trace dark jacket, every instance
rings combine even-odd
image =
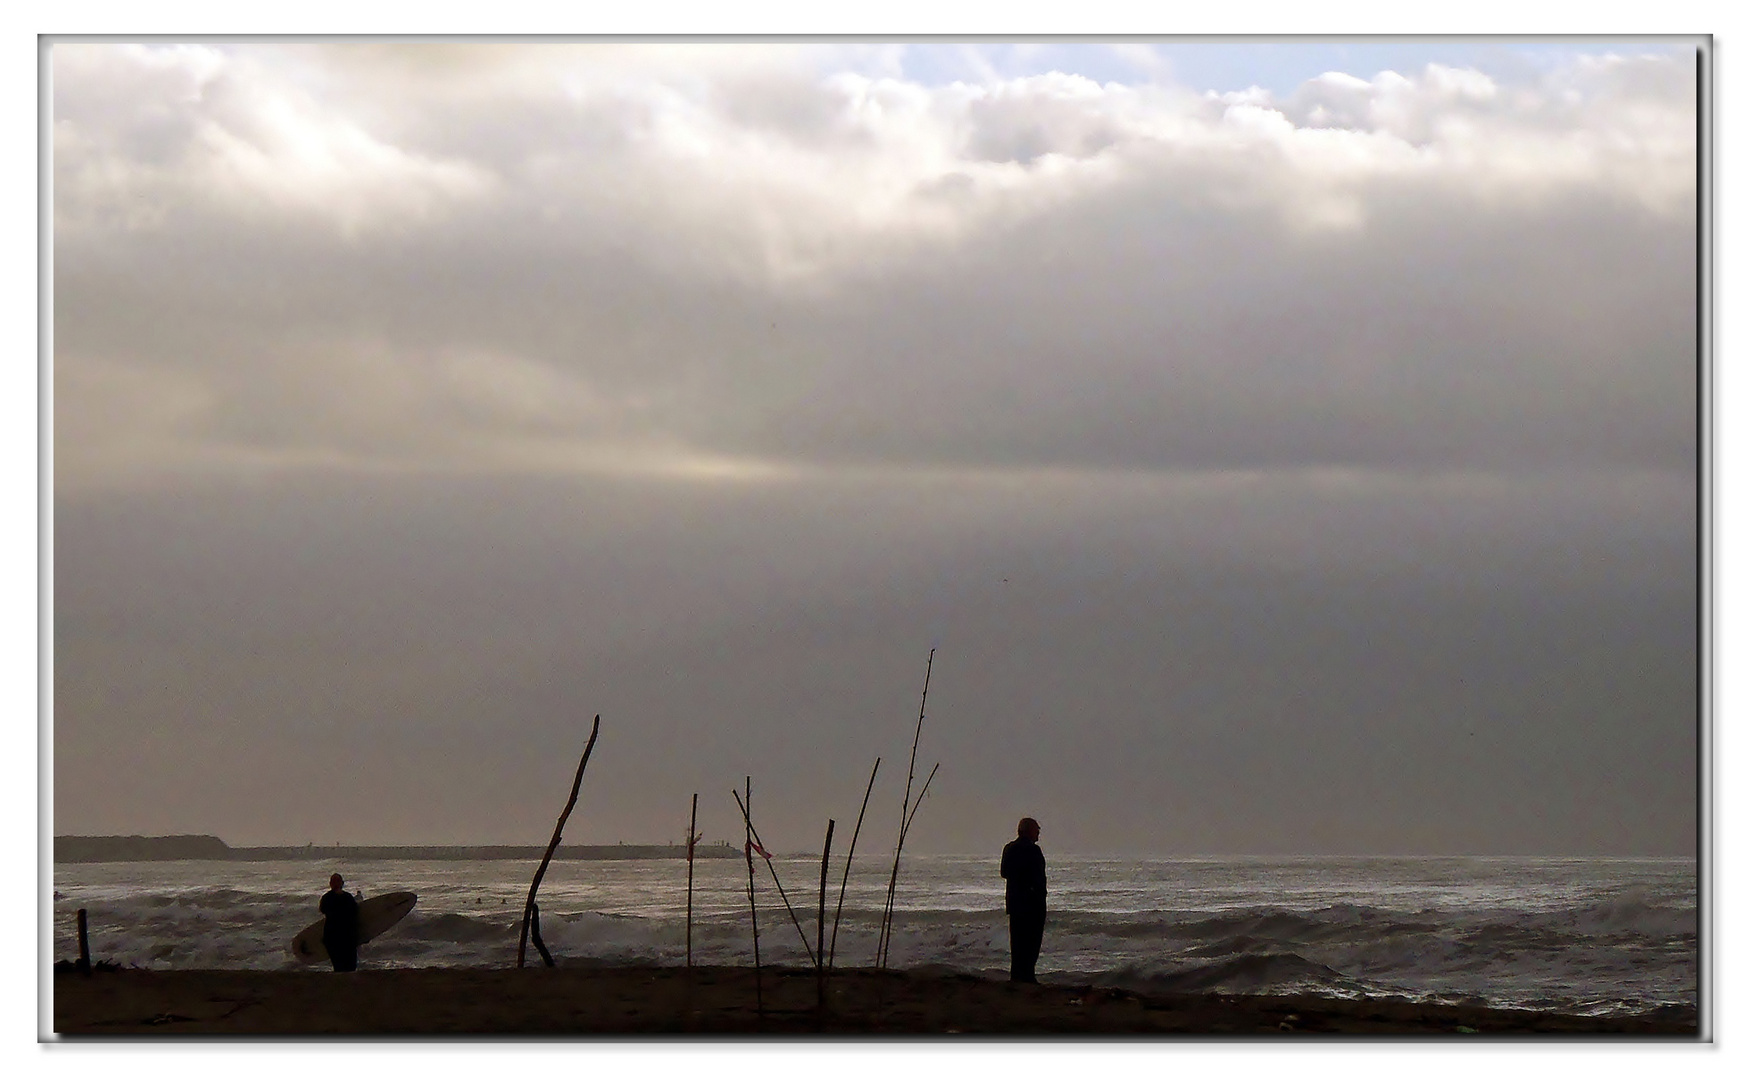
[[[359,927],[358,902],[345,891],[331,890],[324,894],[319,904],[319,911],[326,917],[322,936],[326,947],[330,943],[339,943],[347,947],[357,946]]]
[[[1035,842],[1019,837],[1005,846],[1002,854],[1000,872],[1006,880],[1006,912],[1011,914],[1024,913],[1044,913],[1046,908],[1046,880],[1044,855]]]

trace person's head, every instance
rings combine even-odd
[[[344,881],[341,875],[337,873],[331,875],[329,882],[329,886],[332,891],[341,891],[344,885]]]
[[[1018,823],[1018,837],[1032,842],[1038,840],[1040,833],[1039,823],[1031,817],[1024,817]]]

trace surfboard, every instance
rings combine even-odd
[[[364,944],[396,924],[414,908],[417,898],[414,892],[401,891],[376,895],[359,903],[359,944]],[[329,956],[322,939],[326,918],[320,918],[295,936],[289,950],[299,962],[310,964],[328,960]]]

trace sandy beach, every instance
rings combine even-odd
[[[1604,1035],[1696,1037],[1696,1014],[1622,1018],[1590,1018],[1514,1010],[1323,998],[1198,994],[1145,996],[1121,990],[1071,985],[1020,985],[957,974],[840,969],[827,982],[818,1006],[818,984],[812,970],[763,970],[758,1003],[752,968],[580,967],[545,969],[384,969],[351,973],[224,970],[56,972],[52,1022],[56,1034],[83,1040],[117,1036],[815,1036],[1169,1036],[1286,1037],[1427,1035],[1459,1038]]]

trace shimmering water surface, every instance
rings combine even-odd
[[[1246,858],[1134,859],[1066,856],[1048,851],[1050,916],[1038,972],[1045,981],[1097,982],[1143,989],[1318,992],[1619,1014],[1698,1002],[1697,871],[1691,860],[1472,858]],[[93,957],[149,968],[286,968],[298,966],[286,950],[295,933],[317,918],[317,901],[333,869],[367,895],[406,888],[420,894],[414,913],[361,951],[362,967],[514,965],[522,910],[534,863],[383,860],[352,863],[203,861],[64,864],[55,866],[54,953],[62,959],[76,954],[74,911],[87,908]],[[541,886],[542,936],[559,963],[686,962],[686,864],[680,860],[555,861]],[[1000,976],[1008,972],[1008,942],[995,856],[908,856],[902,867],[890,964]],[[752,964],[747,870],[741,859],[702,859],[695,864],[692,947],[697,964]],[[820,859],[776,857],[772,862],[804,929],[793,926],[765,865],[756,862],[761,962],[802,965],[815,942]],[[857,860],[832,949],[836,966],[872,964],[891,856]],[[826,929],[830,941],[843,863],[830,866]]]

